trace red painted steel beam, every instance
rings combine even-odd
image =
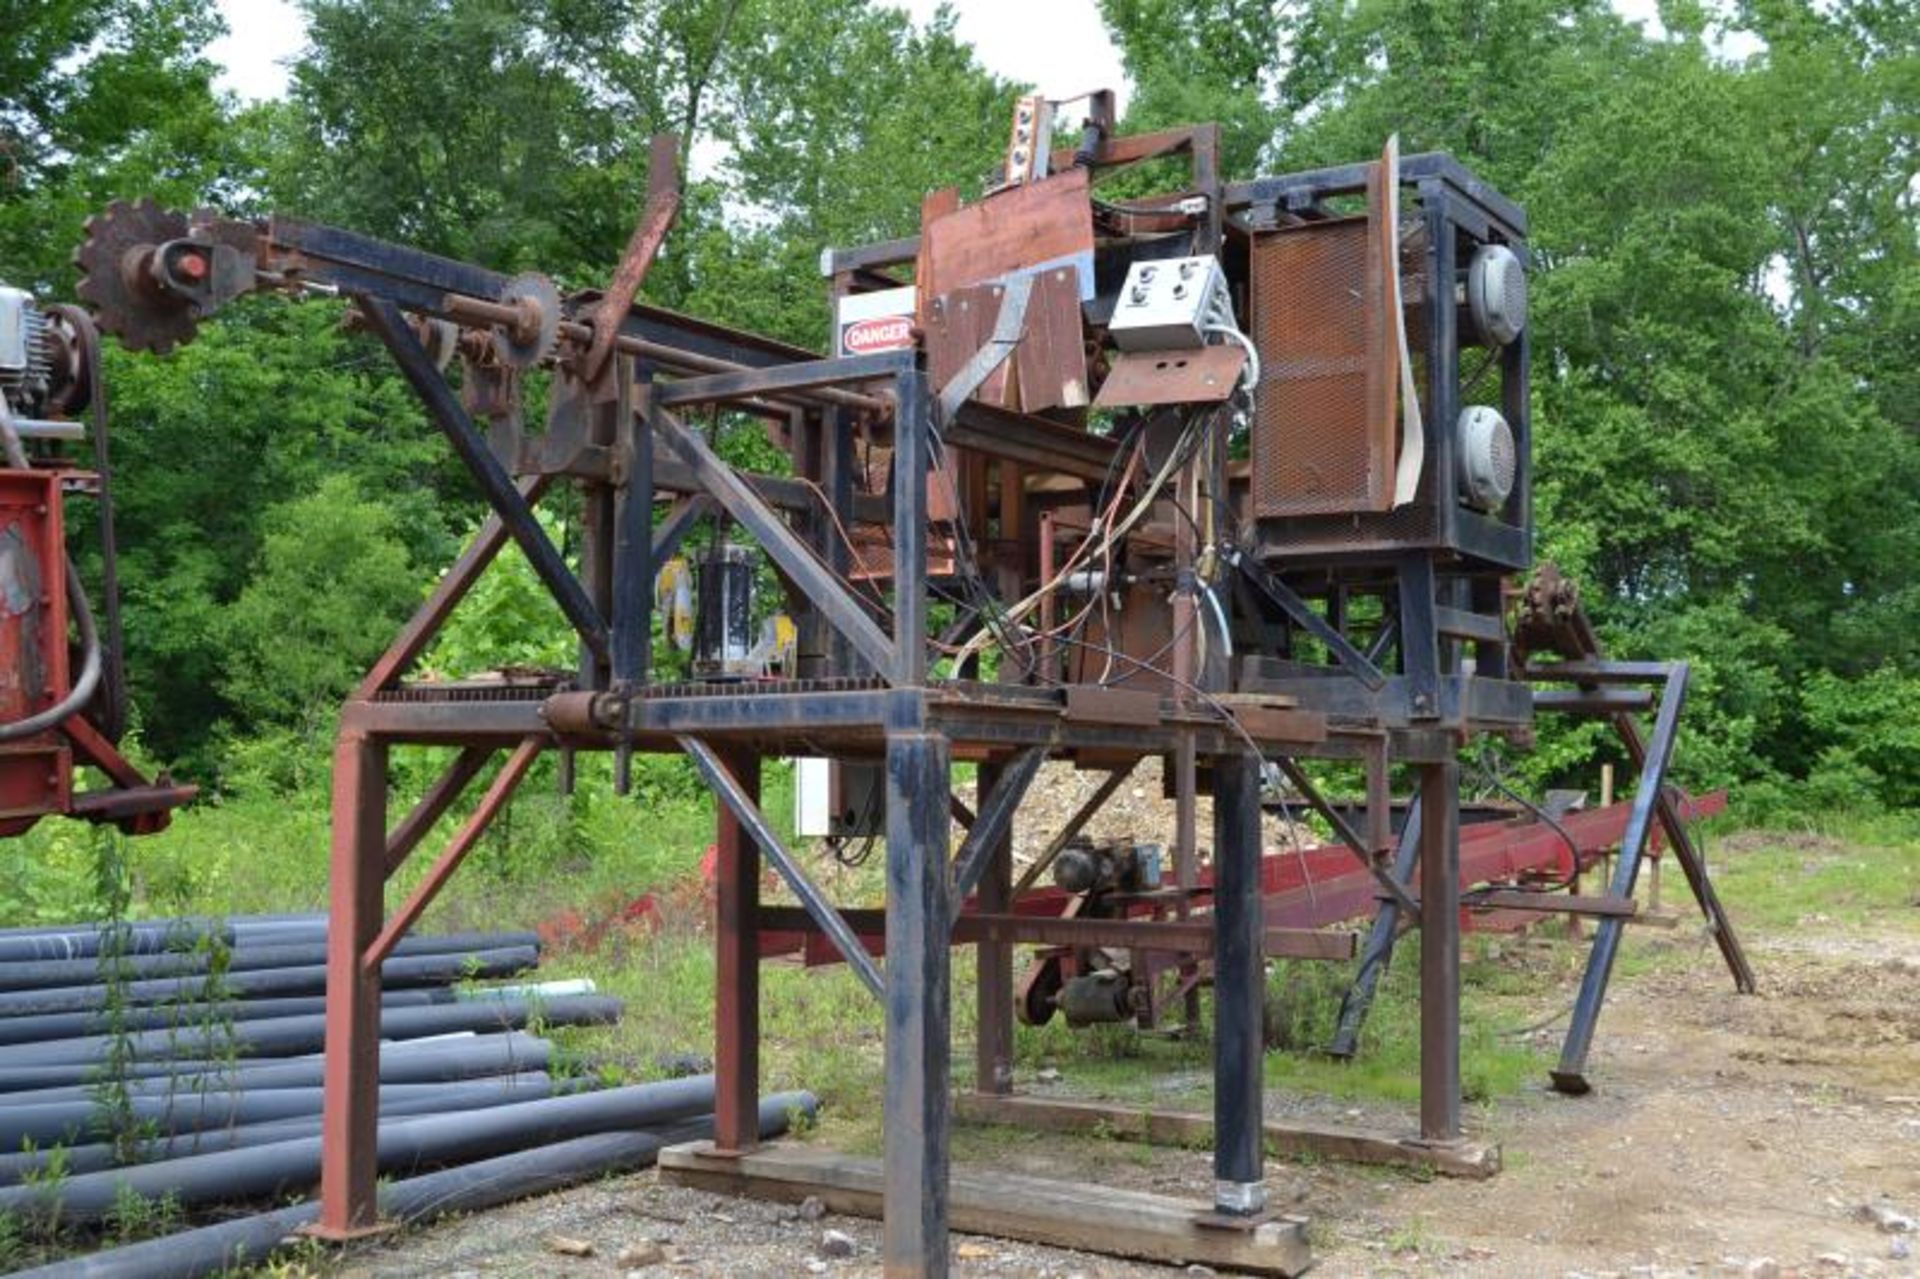
[[[362,956],[363,970],[377,979],[381,967],[403,935],[414,925],[514,793],[547,743],[540,737],[530,737],[522,741],[505,762],[472,814],[465,820],[417,888],[389,920]]]
[[[350,703],[335,751],[332,806],[331,899],[329,922],[320,1217],[310,1231],[326,1239],[346,1240],[377,1226],[377,1149],[380,977],[364,969],[360,958],[379,930],[383,906],[387,746],[352,722]]]
[[[1318,845],[1266,855],[1261,870],[1266,925],[1270,929],[1313,929],[1370,915],[1380,902],[1379,887],[1368,873],[1355,866],[1352,851],[1346,847]],[[1461,828],[1461,885],[1466,886],[1546,873],[1564,876],[1571,871],[1569,850],[1560,833],[1537,819],[1517,822],[1479,823]],[[763,914],[758,953],[765,958],[798,953],[809,967],[839,962],[839,956],[817,931],[805,926],[785,926],[783,913],[769,907]],[[1617,843],[1624,831],[1631,804],[1573,812],[1559,819],[1586,864]],[[1017,917],[1059,917],[1073,896],[1054,887],[1028,891],[1015,899],[1009,912]],[[843,912],[870,954],[884,953],[880,912]],[[1689,822],[1724,811],[1727,798],[1724,790],[1688,800],[1682,813]],[[979,913],[978,899],[968,899],[956,921],[956,945],[977,940],[968,921]],[[1196,903],[1204,905],[1211,892],[1211,869],[1200,871]],[[1155,907],[1144,900],[1129,907],[1130,916],[1147,916]]]

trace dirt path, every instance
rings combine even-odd
[[[1920,932],[1846,937],[1812,926],[1753,944],[1764,993],[1738,998],[1713,953],[1683,935],[1658,943],[1679,952],[1615,983],[1593,1055],[1596,1094],[1572,1100],[1539,1088],[1503,1101],[1474,1125],[1505,1148],[1506,1172],[1489,1182],[1425,1181],[1402,1174],[1321,1164],[1272,1163],[1271,1200],[1311,1219],[1319,1275],[1459,1274],[1481,1276],[1920,1275],[1920,1235],[1887,1232],[1861,1217],[1869,1203],[1920,1217]],[[780,1206],[721,1199],[662,1185],[648,1172],[411,1234],[351,1257],[333,1273],[358,1279],[624,1275],[619,1253],[647,1238],[663,1242],[668,1256],[638,1271],[643,1276],[877,1276],[878,1224],[830,1217],[815,1224]],[[961,1158],[1019,1171],[1150,1188],[1203,1200],[1212,1185],[1205,1152],[1147,1150],[1126,1144],[962,1132],[955,1143]],[[1183,1272],[989,1240],[958,1239],[955,1273],[965,1276],[1161,1276]],[[1269,1110],[1410,1129],[1412,1110],[1275,1096]],[[573,1259],[548,1250],[555,1234],[590,1241],[596,1255]],[[820,1244],[829,1228],[850,1238],[852,1256],[828,1258]]]

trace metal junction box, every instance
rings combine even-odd
[[[1109,332],[1116,346],[1125,351],[1192,349],[1205,345],[1209,328],[1235,326],[1229,291],[1219,261],[1209,255],[1156,261],[1135,261],[1130,267],[1110,321]]]

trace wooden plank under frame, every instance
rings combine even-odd
[[[1145,1192],[956,1167],[950,1177],[949,1220],[954,1232],[1017,1240],[1101,1254],[1183,1264],[1196,1262],[1232,1272],[1274,1276],[1298,1276],[1312,1263],[1303,1219],[1273,1216],[1243,1229],[1199,1225],[1204,1209],[1189,1201]],[[657,1166],[665,1182],[715,1192],[793,1203],[815,1195],[832,1211],[878,1219],[882,1210],[883,1175],[880,1160],[809,1147],[773,1145],[739,1156],[715,1156],[708,1141],[662,1149]]]
[[[954,1115],[968,1121],[1182,1147],[1211,1147],[1214,1121],[1208,1116],[1099,1102],[1045,1099],[1019,1095],[995,1095],[968,1092],[954,1097]],[[1265,1126],[1266,1145],[1277,1155],[1307,1154],[1350,1162],[1421,1168],[1443,1175],[1474,1179],[1488,1179],[1501,1169],[1500,1147],[1467,1142],[1432,1144],[1372,1131],[1344,1127],[1270,1123]]]

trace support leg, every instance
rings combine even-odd
[[[1263,1016],[1265,988],[1259,871],[1261,825],[1259,760],[1251,755],[1221,756],[1214,761],[1215,873],[1214,940],[1215,1207],[1223,1213],[1252,1214],[1264,1209],[1263,1162]]]
[[[377,1144],[380,1006],[379,970],[368,971],[360,960],[382,927],[385,864],[387,785],[387,746],[358,729],[344,725],[335,752],[332,810],[331,905],[327,943],[328,971],[320,1218],[313,1233],[340,1241],[377,1225]]]
[[[1421,1138],[1430,1142],[1449,1142],[1461,1138],[1460,1027],[1460,937],[1458,763],[1452,761],[1420,767],[1421,830],[1419,835],[1420,921]]]
[[[1014,1011],[1012,997],[1012,947],[1009,943],[981,941],[976,948],[976,1089],[984,1093],[1003,1094],[1011,1091],[1013,1074]],[[1012,889],[1012,831],[1011,826],[995,843],[978,886],[978,902],[982,913],[1001,914],[1011,911]],[[1004,769],[997,765],[982,764],[978,771],[978,794],[983,797],[991,794]]]
[[[1642,767],[1609,890],[1615,897],[1632,897],[1672,755],[1687,684],[1688,665],[1678,663],[1663,694]],[[1580,1095],[1591,1089],[1584,1066],[1622,936],[1623,922],[1619,917],[1605,917],[1596,924],[1594,942],[1557,1067],[1549,1073],[1555,1090]]]
[[[758,927],[760,856],[757,846],[727,805],[718,803],[716,842],[716,1149],[743,1153],[758,1145],[759,1037]],[[751,799],[759,799],[760,757],[740,753],[729,758],[729,767]]]
[[[886,1071],[884,1102],[884,1166],[886,1182],[882,1268],[887,1279],[944,1279],[948,1272],[947,1204],[950,1040],[948,838],[949,750],[942,736],[912,731],[890,734],[887,750]]]

